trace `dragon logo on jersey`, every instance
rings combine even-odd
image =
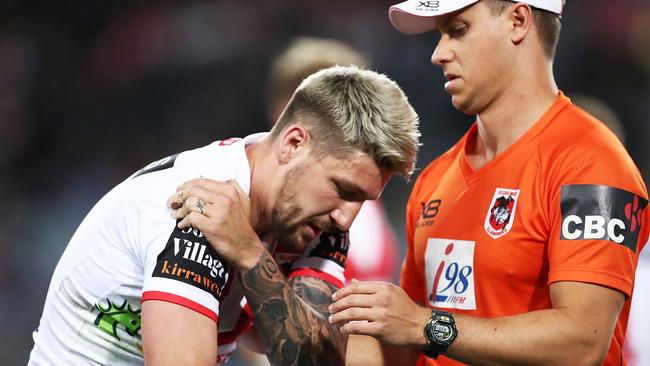
[[[511,197],[499,197],[494,205],[491,210],[491,214],[489,220],[490,226],[496,230],[502,230],[510,221],[511,214],[514,203],[514,199]]]
[[[486,231],[492,238],[496,239],[508,233],[513,225],[517,200],[519,194],[519,190],[501,188],[497,188],[494,194],[485,220],[484,227]]]
[[[130,303],[128,305],[126,298],[121,306],[117,306],[110,301],[110,299],[106,299],[107,303],[107,307],[103,307],[100,303],[95,304],[95,308],[99,311],[99,313],[94,322],[95,326],[119,340],[121,340],[116,329],[121,325],[128,335],[140,337],[139,332],[141,328],[141,316],[140,318],[141,309],[134,310]]]

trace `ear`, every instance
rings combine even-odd
[[[278,157],[280,164],[286,164],[288,163],[301,152],[306,150],[310,140],[310,133],[303,125],[295,124],[286,127],[280,134],[278,145],[277,147]]]
[[[516,3],[509,9],[510,20],[512,29],[511,36],[511,41],[515,44],[520,44],[529,34],[533,25],[533,13],[530,5],[522,3]]]

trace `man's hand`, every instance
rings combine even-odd
[[[389,283],[377,282],[364,282],[352,281],[354,282],[333,294],[334,302],[329,308],[331,314],[330,322],[336,324],[343,324],[340,329],[342,333],[368,335],[372,336],[388,344],[404,346],[425,345],[424,326],[430,317],[431,311],[414,303],[406,293],[399,287]]]
[[[264,248],[259,238],[253,229],[250,222],[250,200],[235,180],[221,182],[203,178],[199,178],[182,183],[173,195],[169,197],[167,204],[172,209],[172,217],[182,220],[177,224],[180,229],[192,227],[200,230],[211,245],[227,262],[242,272],[246,272],[256,265]]]

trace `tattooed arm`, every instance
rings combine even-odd
[[[342,335],[337,327],[328,322],[329,313],[327,309],[332,301],[331,296],[338,288],[319,279],[308,277],[297,277],[287,281],[274,260],[262,243],[250,224],[250,201],[235,181],[219,182],[204,179],[199,179],[183,183],[168,201],[173,217],[181,220],[177,227],[184,229],[191,227],[199,229],[217,253],[239,273],[241,283],[254,316],[254,322],[271,363],[285,365],[344,365],[347,337]]]
[[[311,277],[299,276],[287,281],[269,252],[264,250],[257,265],[247,272],[240,275],[240,279],[250,306],[254,316],[254,323],[263,342],[266,353],[272,365],[339,365],[344,364],[347,337],[340,333],[337,327],[328,322],[329,313],[327,309],[332,301],[331,296],[338,288],[323,280]]]

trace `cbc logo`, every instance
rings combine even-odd
[[[586,239],[608,239],[620,245],[626,238],[619,233],[627,228],[621,219],[613,218],[606,222],[604,217],[596,215],[586,215],[584,219],[576,215],[569,215],[562,221],[562,234],[565,239],[572,240],[581,238]]]
[[[578,184],[576,185],[564,185],[561,189],[561,200],[560,204],[562,215],[560,240],[605,240],[622,245],[636,253],[645,209],[648,203],[647,199],[625,190],[605,185],[599,185]]]

